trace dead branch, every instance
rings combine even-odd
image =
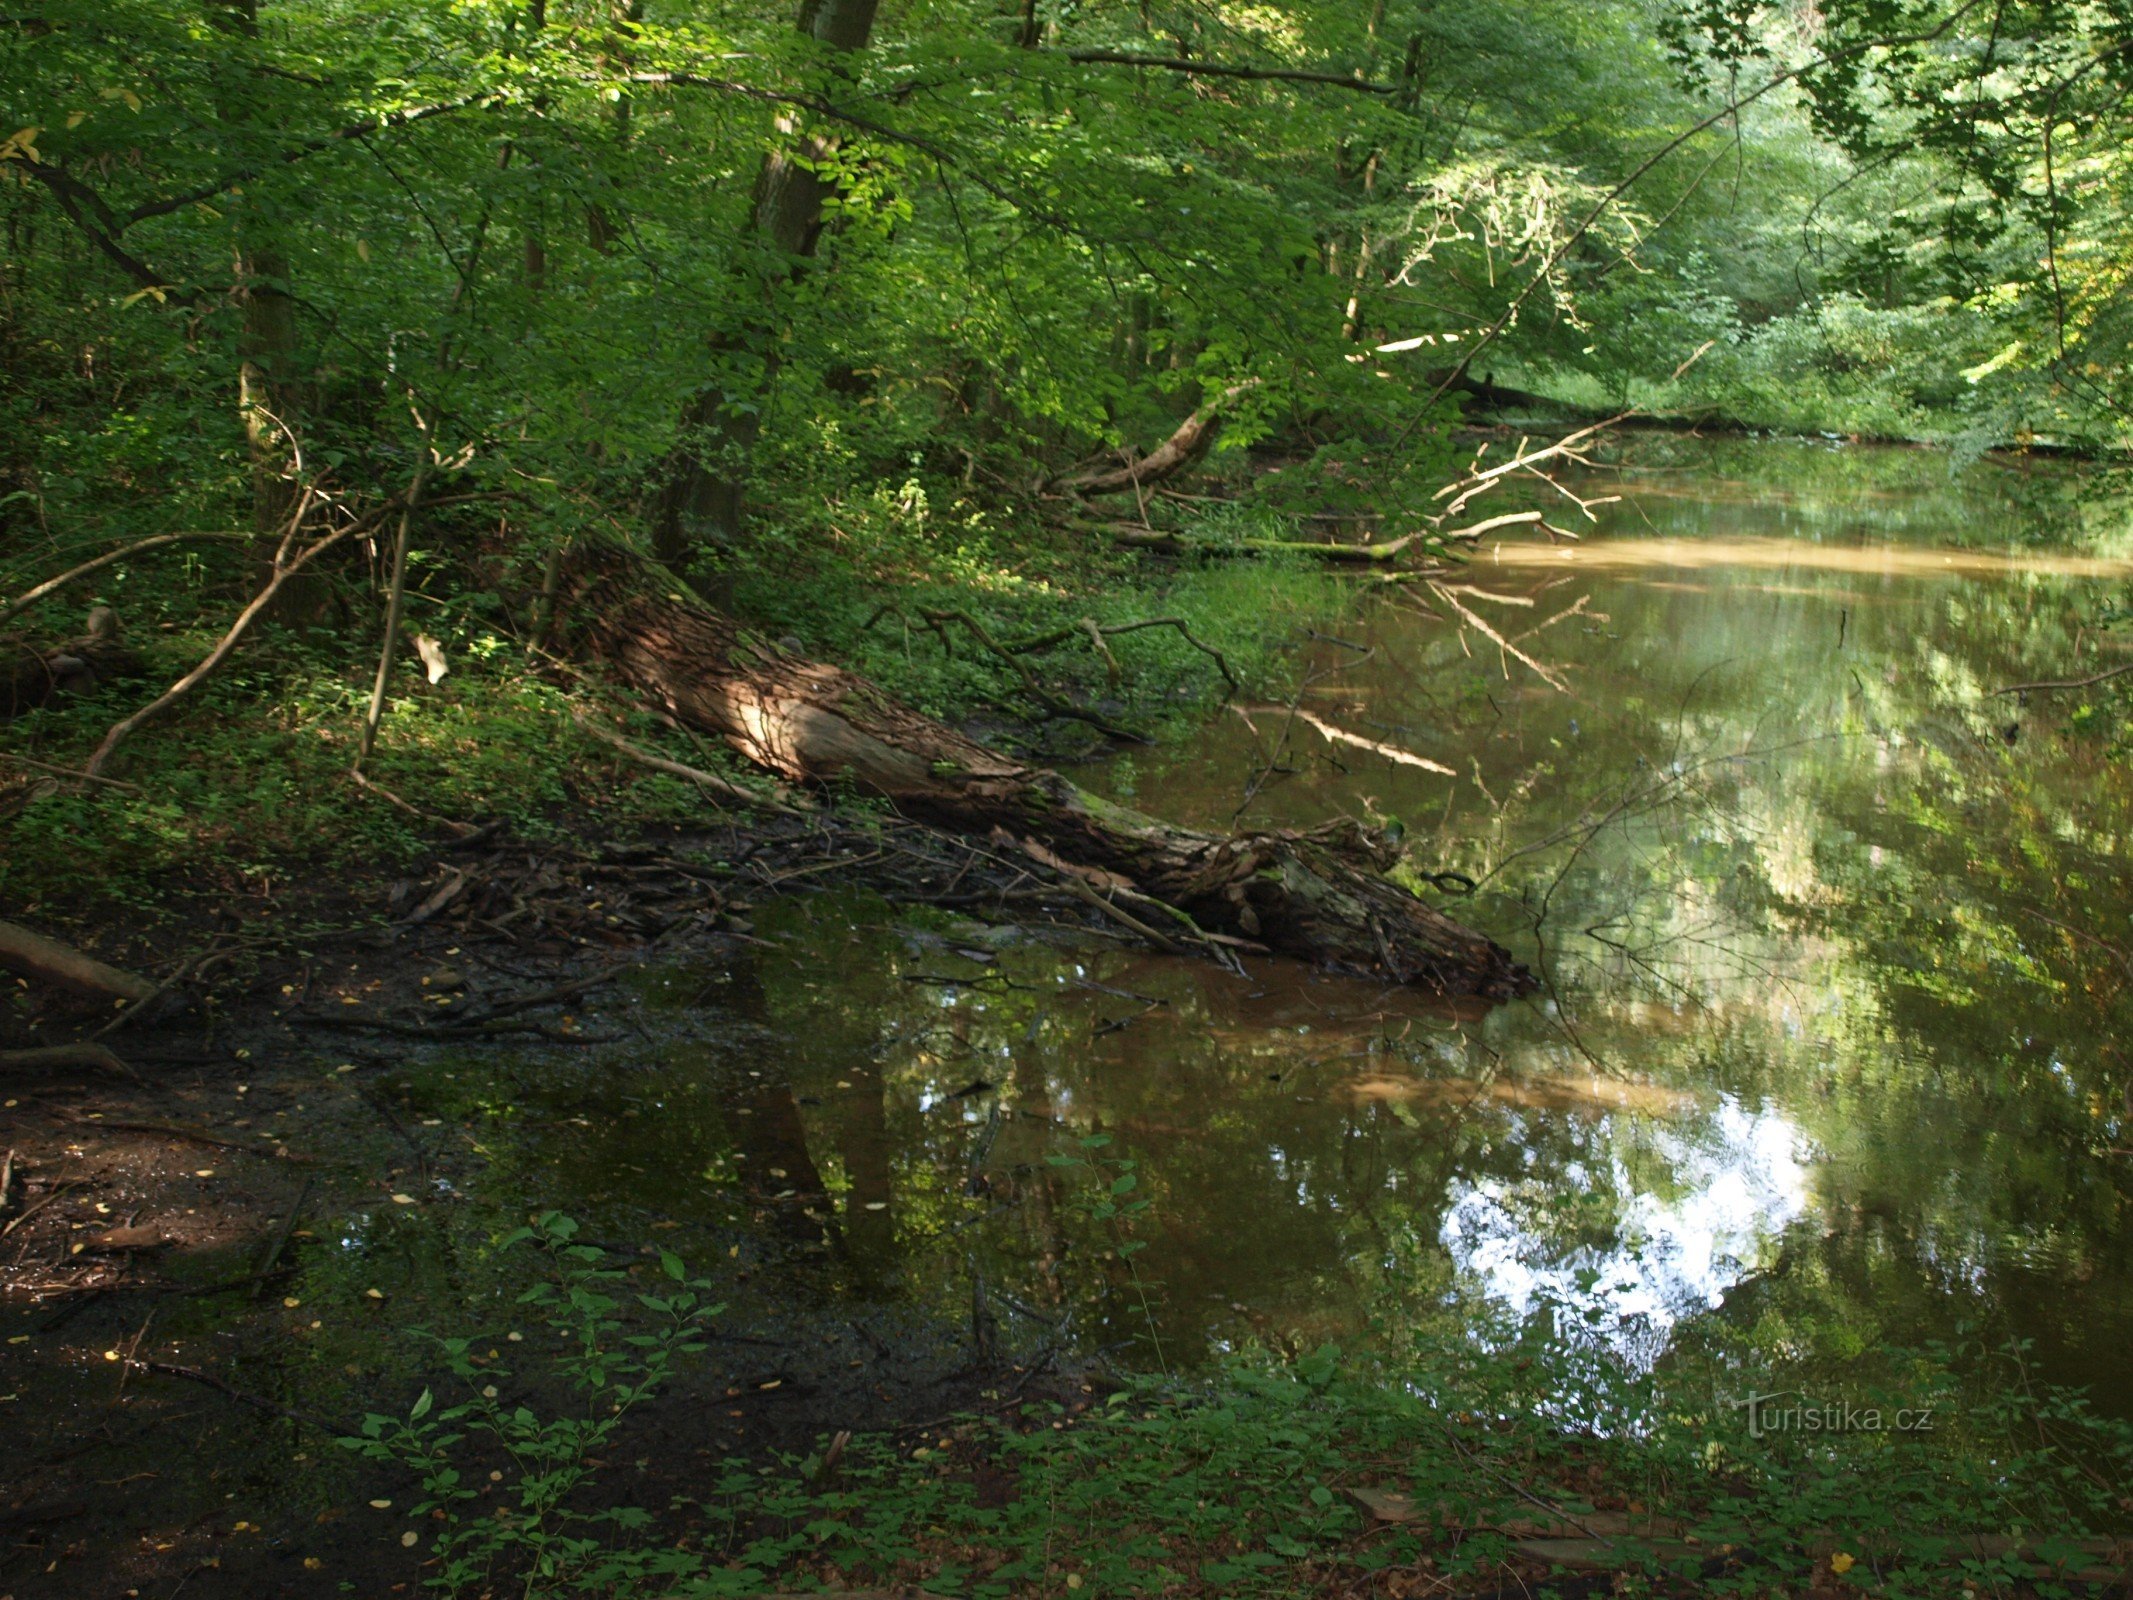
[[[83,769],[90,776],[99,775],[120,742],[191,692],[226,660],[259,616],[268,609],[284,584],[324,551],[378,522],[398,500],[398,496],[308,545],[291,557],[287,551],[316,497],[316,490],[306,487],[287,523],[268,582],[242,611],[208,656],[155,700],[111,727]]]
[[[429,464],[427,458],[417,470],[405,501],[401,507],[390,570],[386,619],[373,691],[362,727],[352,770],[359,778],[373,748],[382,717],[399,636],[404,599],[405,573],[413,515],[418,505]]]
[[[89,560],[33,587],[0,609],[0,625],[4,625],[45,598],[78,580],[125,559],[171,544],[192,541],[221,540],[251,541],[256,535],[248,532],[203,531],[158,535],[137,541]]]
[[[1515,646],[1562,621],[1574,616],[1588,614],[1590,594],[1581,596],[1575,603],[1516,635],[1509,640],[1510,645]],[[1604,615],[1592,614],[1603,623],[1608,620]]]
[[[142,1002],[160,992],[158,985],[143,977],[111,966],[59,942],[12,923],[0,922],[0,968],[92,998]]]
[[[91,1068],[114,1071],[132,1076],[124,1061],[104,1045],[84,1042],[80,1043],[0,1051],[0,1070]]]
[[[963,626],[986,650],[1014,671],[1030,698],[1036,701],[1052,717],[1085,722],[1111,737],[1138,744],[1152,743],[1147,735],[1112,722],[1098,714],[1067,701],[1046,688],[1015,651],[1000,643],[982,623],[965,611],[925,609],[917,613],[948,646],[946,626],[951,623]]]
[[[1472,542],[1501,527],[1541,523],[1544,515],[1536,510],[1504,514],[1458,529],[1427,528],[1391,539],[1362,544],[1262,538],[1228,541],[1203,540],[1177,533],[1129,523],[1111,523],[1103,530],[1118,544],[1179,555],[1299,555],[1341,564],[1389,566],[1418,543],[1433,556],[1450,556],[1444,546],[1454,542]]]
[[[1213,660],[1232,692],[1241,686],[1223,653],[1199,639],[1181,618],[1163,617],[1110,625],[1097,625],[1093,619],[1083,618],[1075,625],[1004,646],[1005,650],[1014,655],[1042,653],[1072,639],[1078,632],[1089,638],[1111,667],[1112,681],[1117,682],[1116,663],[1104,642],[1109,638],[1155,628],[1175,629],[1186,642]]]
[[[106,778],[77,769],[46,763],[12,752],[0,751],[0,758],[48,775],[86,782],[123,791],[139,792],[139,786],[132,783]]]
[[[2045,692],[2086,688],[2133,671],[2133,663],[2127,663],[2083,678],[2070,680],[2050,680],[2015,684],[1991,691],[1991,697],[2039,691]]]
[[[1456,515],[1473,499],[1513,473],[1531,470],[1544,461],[1562,459],[1586,463],[1578,449],[1589,440],[1633,416],[1634,410],[1628,410],[1578,429],[1537,450],[1526,451],[1523,440],[1511,459],[1485,470],[1476,466],[1463,477],[1439,489],[1433,499],[1450,501],[1443,514],[1447,517]],[[1529,520],[1541,521],[1540,513],[1533,513]]]
[[[788,816],[800,816],[805,814],[800,808],[773,797],[757,793],[729,780],[646,750],[593,720],[582,708],[572,706],[573,718],[585,731],[638,762],[654,769],[687,779],[715,793],[753,807]]]
[[[1525,664],[1561,693],[1572,693],[1569,685],[1554,671],[1520,649],[1470,609],[1462,604],[1445,585],[1432,583],[1430,588],[1462,618],[1509,655]]]
[[[1222,408],[1240,395],[1258,387],[1261,380],[1251,378],[1229,386],[1188,415],[1168,439],[1138,461],[1112,468],[1094,468],[1056,480],[1054,486],[1081,495],[1136,491],[1178,471],[1196,458],[1212,439]]]
[[[1399,764],[1411,766],[1440,775],[1456,776],[1454,769],[1391,744],[1373,740],[1338,727],[1299,707],[1269,707],[1270,710],[1287,710],[1298,720],[1311,727],[1327,740],[1363,749],[1382,756]]]

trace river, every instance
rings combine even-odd
[[[1305,628],[1301,694],[1226,708],[1188,741],[1112,760],[1092,781],[1117,797],[1188,822],[1308,824],[1347,814],[1396,821],[1450,911],[1507,942],[1544,980],[1533,998],[1493,1008],[1445,1003],[1248,954],[1235,973],[1109,941],[911,915],[830,891],[763,905],[757,962],[730,971],[660,970],[639,981],[666,1043],[616,1085],[592,1062],[497,1111],[495,1182],[586,1211],[760,1234],[830,1302],[900,1302],[1025,1343],[1066,1340],[1140,1367],[1191,1371],[1249,1343],[1289,1350],[1384,1340],[1416,1325],[1533,1333],[1652,1367],[1685,1343],[1729,1343],[1814,1368],[1956,1335],[2030,1339],[2034,1371],[2133,1411],[2123,1352],[2133,1340],[2133,1069],[2120,1045],[2133,946],[2122,854],[2133,790],[2104,689],[2020,696],[1994,690],[2133,662],[2118,616],[2133,568],[2133,520],[2065,469],[1820,444],[1640,440],[1580,491],[1618,495],[1577,538],[1496,544],[1439,585],[1388,586],[1346,621]]]

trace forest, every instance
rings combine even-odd
[[[2133,4],[2107,0],[250,0],[18,0],[0,26],[0,1438],[0,1595],[863,1596],[2106,1595],[2133,1583],[2133,1063],[2127,1052],[2133,815]]]

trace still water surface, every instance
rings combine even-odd
[[[1189,742],[1113,762],[1094,785],[1193,823],[1310,823],[1345,814],[1397,819],[1424,866],[1475,882],[1446,906],[1513,946],[1546,980],[1533,999],[1484,1011],[1247,956],[1242,975],[1110,944],[906,917],[833,893],[765,906],[753,969],[656,974],[645,991],[690,1041],[572,1116],[526,1116],[517,1148],[563,1198],[772,1231],[838,1298],[904,1301],[1180,1370],[1243,1344],[1367,1340],[1408,1323],[1526,1317],[1644,1365],[1713,1330],[1792,1360],[1841,1362],[1968,1327],[2033,1339],[2039,1372],[2133,1411],[2123,1352],[2133,1340],[2133,1067],[2121,1045],[2133,951],[2123,854],[2133,783],[2111,748],[2110,689],[2018,698],[1993,689],[2133,661],[2133,631],[2112,624],[2133,570],[2133,520],[2065,475],[1909,452],[1639,441],[1584,541],[1487,549],[1442,591],[1406,585],[1311,639],[1297,704],[1231,707]],[[1451,770],[1446,774],[1322,735],[1322,725]]]

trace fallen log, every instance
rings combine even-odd
[[[132,1076],[124,1061],[106,1047],[92,1042],[78,1043],[0,1051],[0,1071],[86,1068],[108,1070]]]
[[[117,614],[108,607],[97,606],[89,614],[85,634],[54,646],[39,648],[17,639],[8,641],[0,652],[0,718],[13,718],[66,695],[88,693],[104,682],[136,676],[146,670],[141,656],[121,640]]]
[[[1101,892],[1127,892],[1158,901],[1179,915],[1180,928],[1247,938],[1315,964],[1452,993],[1505,998],[1530,988],[1532,978],[1502,947],[1452,921],[1385,875],[1400,861],[1397,849],[1358,824],[1220,835],[1176,826],[1085,792],[1058,773],[997,752],[902,704],[854,672],[791,655],[694,599],[665,571],[609,543],[580,549],[570,559],[569,641],[682,724],[724,739],[752,762],[793,783],[847,782],[886,798],[908,814],[964,832],[1001,835]]]
[[[159,986],[148,979],[98,961],[69,946],[12,923],[0,922],[0,968],[93,998],[143,1003],[157,995]]]

